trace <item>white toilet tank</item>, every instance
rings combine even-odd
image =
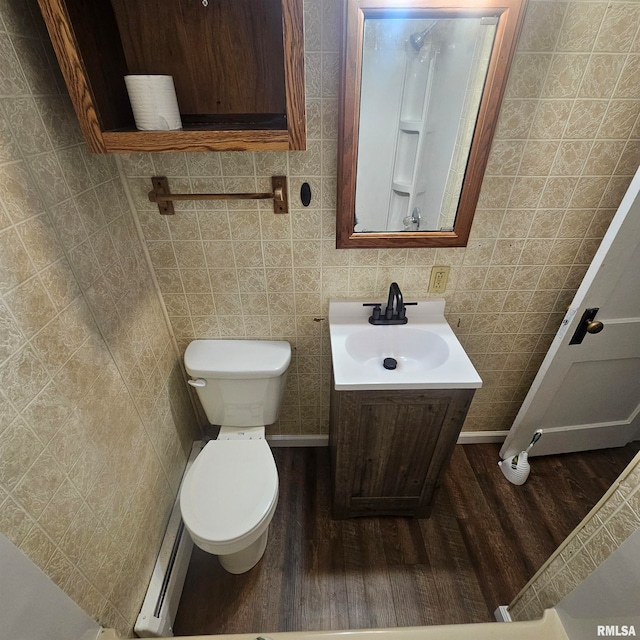
[[[214,425],[235,426],[262,426],[274,423],[278,417],[286,382],[286,374],[291,358],[291,345],[285,341],[239,340],[195,340],[189,344],[185,352],[184,361],[187,372],[194,380],[189,382],[194,386],[210,423]]]

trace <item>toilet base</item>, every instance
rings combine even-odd
[[[247,572],[259,562],[263,555],[266,548],[268,533],[268,526],[264,533],[248,547],[232,554],[218,556],[221,566],[228,572],[234,574],[241,574]]]

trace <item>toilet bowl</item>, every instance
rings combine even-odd
[[[222,566],[233,574],[245,573],[259,561],[265,550],[269,526],[278,501],[278,474],[271,451],[263,435],[261,439],[226,439],[229,435],[224,432],[215,440],[209,441],[194,462],[182,485],[180,500],[183,520],[195,544],[206,552],[217,555]]]
[[[280,341],[196,340],[187,347],[184,358],[186,368],[210,423],[222,425],[217,439],[207,443],[185,476],[180,493],[180,503],[183,521],[195,544],[206,552],[217,555],[222,566],[231,573],[238,574],[248,571],[259,562],[266,548],[269,526],[278,502],[278,474],[271,450],[265,438],[265,425],[273,423],[278,417],[291,356],[290,344]]]

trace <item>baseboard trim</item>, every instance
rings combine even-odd
[[[326,447],[329,443],[329,436],[321,434],[303,435],[267,435],[266,439],[272,447]]]
[[[329,436],[322,434],[300,435],[291,435],[283,434],[281,435],[267,435],[267,439],[272,447],[324,447],[329,445]],[[493,443],[502,443],[506,438],[508,431],[480,431],[476,432],[461,432],[456,443],[463,445],[470,444]]]
[[[511,622],[513,621],[510,615],[510,613],[507,605],[500,605],[494,612],[494,616],[497,622]]]
[[[468,444],[497,443],[503,443],[507,436],[508,431],[479,431],[475,432],[461,432],[458,437],[457,444],[465,445]]]

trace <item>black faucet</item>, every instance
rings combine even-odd
[[[411,305],[417,305],[417,302],[404,302],[402,293],[398,284],[394,282],[390,284],[387,305],[383,314],[381,308],[381,303],[366,303],[362,306],[369,306],[373,307],[372,315],[369,318],[369,323],[376,325],[385,325],[406,324],[408,321],[405,307]]]
[[[405,310],[403,302],[403,297],[399,286],[396,282],[392,282],[389,289],[387,306],[384,315],[386,320],[390,320],[393,319],[394,315],[399,319],[405,319],[406,322]],[[394,307],[395,309],[395,315],[394,312]]]

